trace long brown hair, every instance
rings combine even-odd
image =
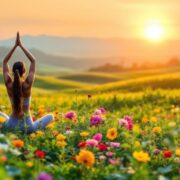
[[[23,62],[19,61],[17,62],[15,62],[13,66],[12,70],[14,74],[13,89],[13,100],[15,113],[18,115],[22,112],[23,104],[22,99],[23,95],[22,90],[22,83],[21,79],[23,75],[25,72],[25,66]]]

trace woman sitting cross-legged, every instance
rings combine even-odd
[[[10,117],[5,114],[1,112],[0,111],[0,116],[4,117],[6,120],[4,124],[3,125],[3,130],[12,131],[18,131],[18,130],[25,133],[29,133],[33,132],[37,130],[44,129],[53,119],[53,115],[49,114],[45,116],[34,122],[33,123],[32,118],[30,112],[31,90],[32,85],[34,80],[35,72],[35,59],[29,51],[25,48],[23,46],[20,39],[19,33],[17,33],[16,42],[13,48],[12,49],[5,58],[3,62],[3,74],[5,83],[12,107],[12,113]],[[28,58],[30,61],[30,67],[29,72],[26,78],[23,78],[26,72],[24,63],[20,61],[14,63],[12,70],[13,72],[13,78],[11,78],[9,70],[8,62],[12,55],[15,50],[18,46],[19,46]]]

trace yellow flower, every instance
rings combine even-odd
[[[45,113],[45,111],[44,107],[39,107],[38,109],[38,113],[41,118]]]
[[[53,136],[56,136],[60,133],[56,130],[53,130],[52,133]]]
[[[171,108],[175,108],[175,105],[171,105]]]
[[[48,129],[52,129],[55,128],[55,123],[54,122],[49,124],[45,127]]]
[[[160,113],[161,111],[161,109],[159,108],[157,108],[155,109],[154,110],[155,113]]]
[[[59,141],[64,141],[66,138],[67,137],[62,134],[60,134],[55,138]]]
[[[84,131],[80,133],[80,136],[85,137],[89,135],[89,132]]]
[[[26,161],[26,166],[30,168],[33,166],[33,162],[29,161],[27,163]]]
[[[150,121],[153,122],[157,122],[157,118],[155,117],[151,117]]]
[[[143,117],[141,121],[143,122],[141,123],[147,123],[148,122],[148,118],[147,117]]]
[[[84,123],[85,121],[85,117],[82,117],[80,120],[81,123]]]
[[[133,132],[136,134],[140,134],[141,130],[139,125],[138,124],[134,124],[133,128]]]
[[[54,120],[58,120],[59,119],[59,115],[58,111],[54,111],[53,113],[54,117]]]
[[[161,133],[162,130],[161,127],[154,127],[152,131],[155,133]]]
[[[108,129],[106,137],[110,140],[114,140],[117,136],[117,129],[115,128],[112,128]]]
[[[30,136],[31,138],[35,138],[36,136],[36,134],[35,133],[31,133]]]
[[[55,116],[56,116],[60,113],[58,111],[54,111],[53,114]]]
[[[94,154],[90,151],[86,150],[81,150],[77,156],[76,157],[76,161],[81,164],[87,167],[91,167],[95,162],[95,158]]]
[[[37,132],[36,130],[36,135],[39,136],[43,136],[44,134],[44,132],[40,130],[38,130]]]
[[[0,117],[0,124],[3,124],[6,120],[4,117]]]
[[[175,154],[176,156],[180,156],[180,149],[176,149]]]
[[[137,161],[146,163],[146,162],[150,161],[150,159],[149,154],[142,151],[138,152],[136,150],[133,154],[133,156]]]
[[[141,145],[139,141],[135,141],[134,146],[136,147],[140,147]]]
[[[13,146],[17,148],[21,148],[24,147],[24,142],[22,140],[18,139],[17,140],[13,140],[13,143],[12,141]]]
[[[56,144],[58,147],[64,147],[68,144],[64,141],[57,141]]]

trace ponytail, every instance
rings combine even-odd
[[[22,85],[20,76],[19,72],[20,71],[16,69],[14,73],[14,77],[13,88],[13,93],[14,109],[16,114],[19,115],[20,115],[20,114],[22,111],[22,105],[23,107],[22,102],[22,94],[23,96],[22,91]]]

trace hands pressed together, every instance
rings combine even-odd
[[[15,47],[19,47],[18,46],[22,48],[22,44],[19,33],[18,31],[17,34],[15,43]]]

